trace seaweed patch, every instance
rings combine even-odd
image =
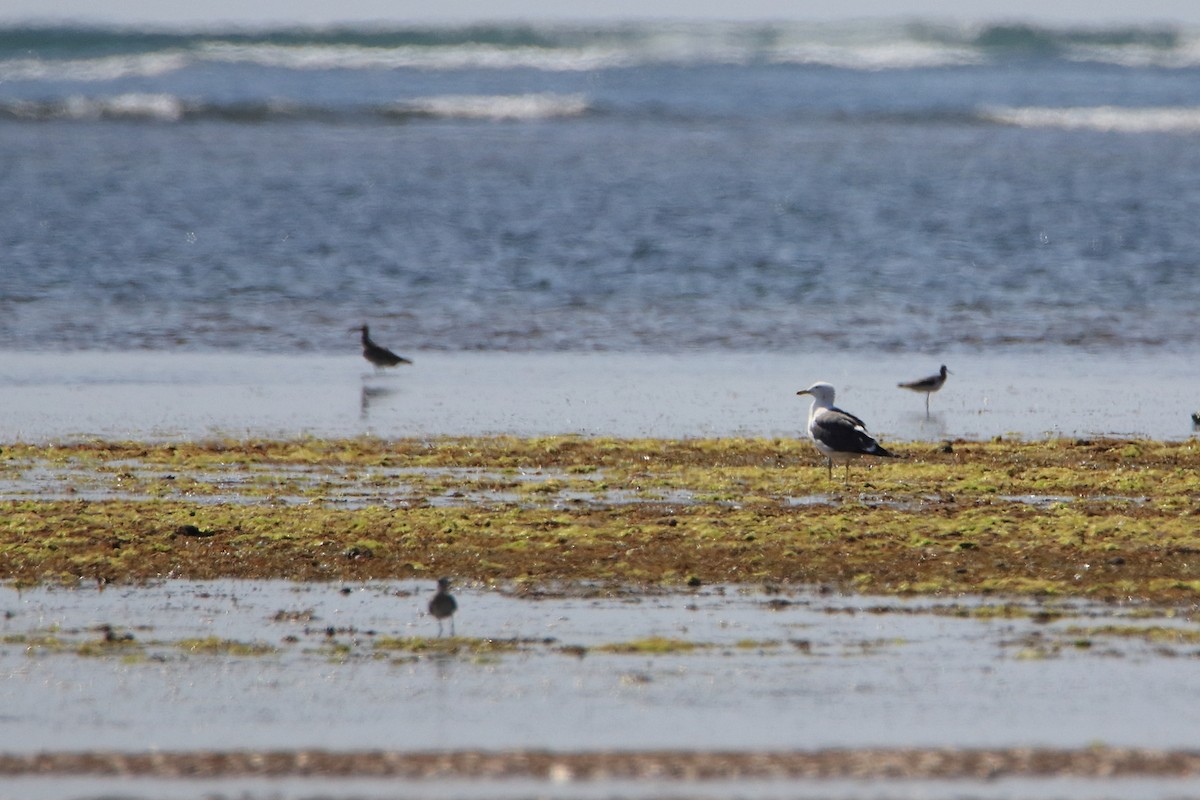
[[[432,578],[443,575],[532,587],[582,581],[682,588],[721,583],[816,585],[875,594],[1033,596],[1192,603],[1200,598],[1200,443],[1104,440],[990,441],[898,445],[907,458],[854,472],[849,483],[829,478],[806,442],[779,439],[627,440],[565,436],[524,439],[505,437],[398,440],[229,441],[182,444],[95,442],[62,446],[5,445],[0,461],[0,579],[18,583],[134,582],[175,578],[282,578],[300,581]]]

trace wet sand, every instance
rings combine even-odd
[[[943,359],[892,354],[805,353],[621,354],[407,353],[416,364],[380,373],[352,352],[346,356],[134,353],[0,353],[1,441],[39,442],[78,439],[194,440],[205,437],[348,437],[367,434],[383,437],[510,434],[520,436],[576,434],[625,437],[796,436],[802,429],[809,404],[794,393],[820,379],[837,386],[839,404],[863,417],[883,438],[916,441],[1017,435],[1031,440],[1048,436],[1131,436],[1177,441],[1193,434],[1190,414],[1200,408],[1200,388],[1193,359],[1173,354],[1088,355],[1070,352],[948,356]],[[944,359],[953,373],[944,389],[932,397],[931,417],[925,417],[923,396],[897,388],[895,384],[934,372]]]

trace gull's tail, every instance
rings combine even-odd
[[[873,447],[865,451],[867,453],[874,456],[889,458],[903,458],[902,455],[889,451],[882,446],[875,442]]]

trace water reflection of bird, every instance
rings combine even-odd
[[[456,599],[449,593],[450,579],[443,577],[437,581],[437,591],[429,603],[428,609],[430,614],[438,620],[438,635],[442,636],[442,620],[450,619],[450,634],[455,636],[453,615],[457,609]]]
[[[846,465],[846,480],[849,473],[849,462],[863,455],[882,457],[898,457],[883,447],[867,433],[865,423],[855,416],[834,406],[835,388],[828,383],[818,382],[806,389],[798,391],[796,395],[810,395],[813,399],[808,421],[808,430],[816,449],[827,458],[830,478],[834,461]]]
[[[947,376],[950,372],[945,365],[941,365],[939,372],[934,375],[910,382],[902,383],[897,384],[900,388],[904,388],[925,394],[926,416],[929,417],[929,402],[931,394],[940,390],[945,383]]]
[[[366,420],[370,415],[370,408],[373,403],[378,400],[382,400],[397,393],[397,389],[390,387],[368,385],[364,376],[364,383],[360,391],[360,418]]]
[[[378,368],[395,366],[401,364],[411,364],[411,361],[396,354],[390,350],[377,344],[370,338],[369,327],[364,324],[357,329],[361,331],[361,339],[364,358]]]

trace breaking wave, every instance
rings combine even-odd
[[[549,93],[490,96],[486,95],[450,95],[421,98],[395,105],[394,110],[402,114],[413,114],[442,117],[496,120],[528,120],[576,116],[588,111],[588,103],[585,97],[578,94],[564,95]]]
[[[994,108],[983,111],[980,116],[987,121],[1026,128],[1053,128],[1075,130],[1089,130],[1131,133],[1189,133],[1200,132],[1200,107],[1131,108],[1108,106],[1066,108]]]
[[[525,121],[577,116],[590,110],[584,95],[547,93],[512,95],[453,95],[422,97],[384,106],[351,109],[306,105],[282,101],[219,103],[189,101],[171,94],[125,93],[93,97],[75,95],[54,101],[0,100],[0,119],[29,121],[74,120],[80,121],[107,120],[147,121],[167,123],[208,119],[250,123],[293,120],[338,121],[353,117],[395,122],[413,119],[446,118]]]
[[[44,81],[99,82],[135,77],[155,77],[182,69],[193,63],[191,57],[185,52],[176,51],[106,56],[89,59],[85,58],[54,60],[34,58],[19,58],[0,61],[0,81]]]
[[[839,24],[768,23],[653,23],[594,25],[512,25],[378,29],[293,29],[256,31],[154,32],[72,27],[0,27],[0,81],[101,81],[127,77],[153,76],[202,64],[236,63],[294,70],[390,70],[530,69],[556,72],[587,71],[657,65],[748,64],[799,64],[874,71],[992,63],[1028,58],[1094,62],[1133,67],[1185,68],[1200,66],[1200,31],[1169,27],[1055,28],[1021,25],[945,26],[917,23],[857,23]]]
[[[88,97],[77,95],[54,101],[27,101],[19,100],[0,104],[0,118],[6,118],[37,121],[56,119],[90,120],[101,119],[135,119],[174,122],[183,119],[187,111],[186,104],[174,95],[129,93],[102,97]]]

